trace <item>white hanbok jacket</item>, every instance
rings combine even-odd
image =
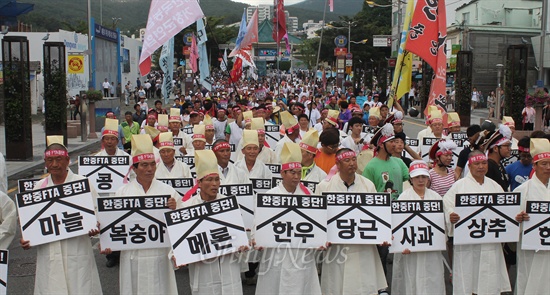
[[[321,294],[321,290],[316,265],[315,252],[310,249],[292,249],[283,247],[279,249],[269,248],[263,250],[259,268],[256,294],[279,294],[283,295],[292,294],[306,294],[310,295]],[[294,193],[288,192],[282,184],[266,192],[276,194],[292,194],[302,195],[307,194],[298,186]]]
[[[119,274],[120,294],[128,295],[133,294],[178,294],[173,266],[172,262],[169,258],[170,246],[166,248],[145,249],[121,251],[120,258],[120,269]],[[168,195],[180,202],[179,194],[171,187],[155,179],[146,193],[142,186],[135,179],[119,189],[115,195],[120,197],[129,196]]]
[[[245,174],[246,179],[252,178],[256,178],[271,179],[273,176],[271,171],[262,161],[258,160],[257,160],[252,168],[253,169],[249,171],[247,167],[245,159],[244,159],[237,161],[234,165],[244,171],[246,175]]]
[[[241,266],[238,253],[232,253],[223,256],[195,263],[189,264],[189,273],[191,290],[193,295],[230,295],[243,293],[240,273],[241,271]],[[204,202],[201,198],[199,193],[182,204],[182,208],[200,204]],[[226,198],[224,195],[218,194],[216,199]]]
[[[550,251],[521,250],[521,233],[517,249],[517,279],[515,287],[517,295],[542,294],[547,294],[550,289]],[[535,173],[532,178],[515,189],[514,192],[521,192],[521,210],[525,211],[527,201],[550,201],[550,188],[541,182]],[[524,230],[522,224],[520,233]]]
[[[327,173],[321,169],[314,163],[313,166],[309,172],[310,173],[307,173],[305,178],[301,179],[304,181],[318,182],[316,183],[318,183],[325,179],[327,175]]]
[[[277,163],[277,157],[275,154],[274,150],[265,146],[264,146],[258,155],[257,159],[262,161],[263,163],[268,164],[273,164]],[[241,152],[242,148],[242,139],[239,143],[239,147],[238,145],[236,149],[237,156],[236,160],[239,161],[243,159],[244,159],[244,154]]]
[[[34,294],[102,294],[102,290],[95,259],[90,238],[86,235],[79,236],[36,246],[37,256]],[[41,180],[36,184],[35,189],[43,188],[54,186],[50,175],[46,178]],[[84,177],[73,173],[69,170],[65,183],[84,179]],[[98,197],[96,190],[92,189],[92,194],[95,204]]]
[[[189,168],[188,165],[180,161],[176,160],[174,160],[174,165],[170,171],[168,169],[164,163],[162,161],[157,164],[155,175],[155,178],[159,179],[166,178],[189,178],[191,177],[191,173]]]
[[[18,221],[16,207],[14,201],[10,199],[10,197],[3,192],[0,192],[0,249],[8,249],[9,246],[14,238],[17,227]]]
[[[387,288],[387,283],[383,268],[376,245],[331,244],[324,256],[321,280],[321,286],[323,293],[327,295],[352,294],[378,294],[378,290]],[[317,185],[316,194],[321,194],[325,192],[376,192],[376,188],[372,181],[356,173],[354,183],[347,189],[338,171],[330,180],[323,180]]]
[[[445,294],[444,263],[441,251],[431,251],[429,252],[412,252],[406,255],[399,253],[394,254],[391,290],[393,294]],[[415,192],[413,188],[409,188],[399,196],[398,200],[411,200],[415,201],[428,200],[442,200],[441,195],[430,189],[427,188],[423,199]]]
[[[237,167],[233,164],[232,163],[228,163],[228,167],[229,169],[226,176],[223,175],[222,169],[219,165],[218,167],[221,185],[234,184],[239,184],[248,183],[251,181],[246,177],[246,173],[247,172],[242,169]]]
[[[499,243],[489,243],[491,244],[454,245],[453,266],[453,294],[457,295],[475,293],[479,295],[499,294],[503,292],[511,291],[511,289],[501,244]],[[454,212],[455,204],[455,195],[458,193],[502,193],[503,191],[499,184],[489,178],[485,177],[483,184],[479,184],[469,172],[466,177],[456,181],[447,193],[443,196],[446,225],[446,231],[448,236],[454,236],[454,225],[450,223],[449,216]]]

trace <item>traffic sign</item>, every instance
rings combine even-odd
[[[339,36],[335,37],[334,42],[337,47],[344,47],[346,46],[348,41],[346,37],[342,35],[337,35]]]
[[[349,59],[346,59],[346,63],[345,61],[346,67],[351,67],[353,64],[353,60]]]
[[[345,56],[347,52],[347,48],[341,48],[339,47],[334,49],[334,56]]]
[[[353,54],[351,53],[347,53],[346,55],[346,59],[352,59],[353,58]]]
[[[392,42],[391,37],[390,35],[374,35],[373,38],[373,47],[391,47]]]
[[[190,46],[192,43],[192,41],[193,33],[189,32],[185,34],[183,38],[183,41],[186,46]]]

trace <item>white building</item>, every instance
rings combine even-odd
[[[255,10],[258,9],[258,22],[260,23],[265,19],[272,19],[273,17],[273,13],[272,6],[270,5],[259,5],[257,6],[251,6],[247,7],[246,12],[247,18],[247,22],[249,22]]]
[[[324,23],[322,20],[318,22],[314,22],[313,20],[307,20],[309,21],[303,23],[302,26],[303,30],[307,36],[308,39],[317,37],[318,36],[314,33],[319,30],[323,27]]]
[[[298,29],[298,17],[292,16],[288,16],[287,19],[287,30],[291,33],[293,33],[297,31]]]

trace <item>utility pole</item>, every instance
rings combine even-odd
[[[539,58],[540,62],[538,74],[538,80],[539,80],[543,81],[543,85],[545,84],[544,77],[544,52],[545,48],[546,32],[548,25],[548,6],[550,6],[550,0],[543,0],[542,3],[542,15],[541,34],[540,47]]]

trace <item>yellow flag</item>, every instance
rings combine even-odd
[[[406,11],[400,43],[399,51],[391,87],[390,92],[390,96],[387,104],[390,108],[393,104],[394,100],[397,100],[410,90],[412,74],[412,61],[411,54],[406,52],[405,49],[406,42],[408,35],[411,19],[414,8],[414,1],[408,1]]]
[[[82,55],[69,55],[68,58],[68,64],[67,62],[68,68],[68,73],[71,74],[80,74],[84,73],[84,56]]]

